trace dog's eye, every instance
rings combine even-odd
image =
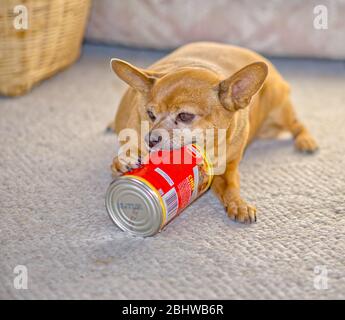
[[[176,119],[178,120],[176,121],[179,121],[187,123],[191,122],[195,117],[195,115],[190,113],[181,113],[179,114],[178,114]]]
[[[148,110],[147,113],[149,117],[152,121],[155,121],[156,119],[156,117],[152,111]]]

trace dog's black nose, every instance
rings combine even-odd
[[[151,135],[150,133],[149,142],[149,147],[152,148],[160,142],[162,141],[162,136],[160,135]]]

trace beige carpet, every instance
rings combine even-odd
[[[274,59],[277,66],[290,82],[298,112],[320,143],[321,151],[313,157],[295,153],[291,141],[259,141],[250,147],[241,166],[243,195],[258,207],[260,216],[257,224],[250,226],[239,225],[229,221],[222,207],[210,192],[191,206],[162,233],[152,238],[142,239],[129,236],[117,229],[108,217],[104,205],[104,193],[111,179],[109,168],[115,149],[115,137],[104,133],[105,126],[113,116],[118,102],[125,87],[109,70],[109,57],[121,57],[143,66],[160,57],[162,53],[87,46],[81,60],[71,68],[37,87],[29,95],[15,99],[0,98],[0,298],[40,299],[57,298],[102,298],[227,299],[345,298],[345,64],[340,62]],[[14,268],[18,265],[26,265],[28,273],[28,290],[14,289]]]

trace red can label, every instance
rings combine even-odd
[[[160,150],[150,154],[148,163],[123,175],[129,177],[141,180],[143,182],[156,192],[160,199],[162,209],[163,219],[162,228],[174,218],[181,213],[181,211],[208,189],[211,183],[213,175],[211,165],[202,151],[195,145],[187,145],[180,149],[172,150]]]

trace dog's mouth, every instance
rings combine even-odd
[[[182,148],[186,146],[186,145],[197,144],[198,144],[198,142],[196,138],[194,138],[190,140],[182,139],[178,141],[173,140],[175,139],[170,139],[166,141],[161,141],[158,143],[152,146],[147,146],[150,152],[155,152],[161,150],[177,150]]]
[[[149,151],[152,152],[154,152],[162,150],[175,150],[180,149],[186,145],[182,144],[177,145],[172,142],[174,141],[169,141],[169,142],[153,146],[154,147],[149,147]]]
[[[175,129],[171,130],[161,129],[156,129],[151,131],[145,135],[145,142],[147,149],[151,152],[159,150],[173,150],[180,149],[188,145],[194,144],[198,145],[203,146],[215,139],[214,138],[216,133],[212,131],[208,131],[203,128],[185,128],[183,129]]]

